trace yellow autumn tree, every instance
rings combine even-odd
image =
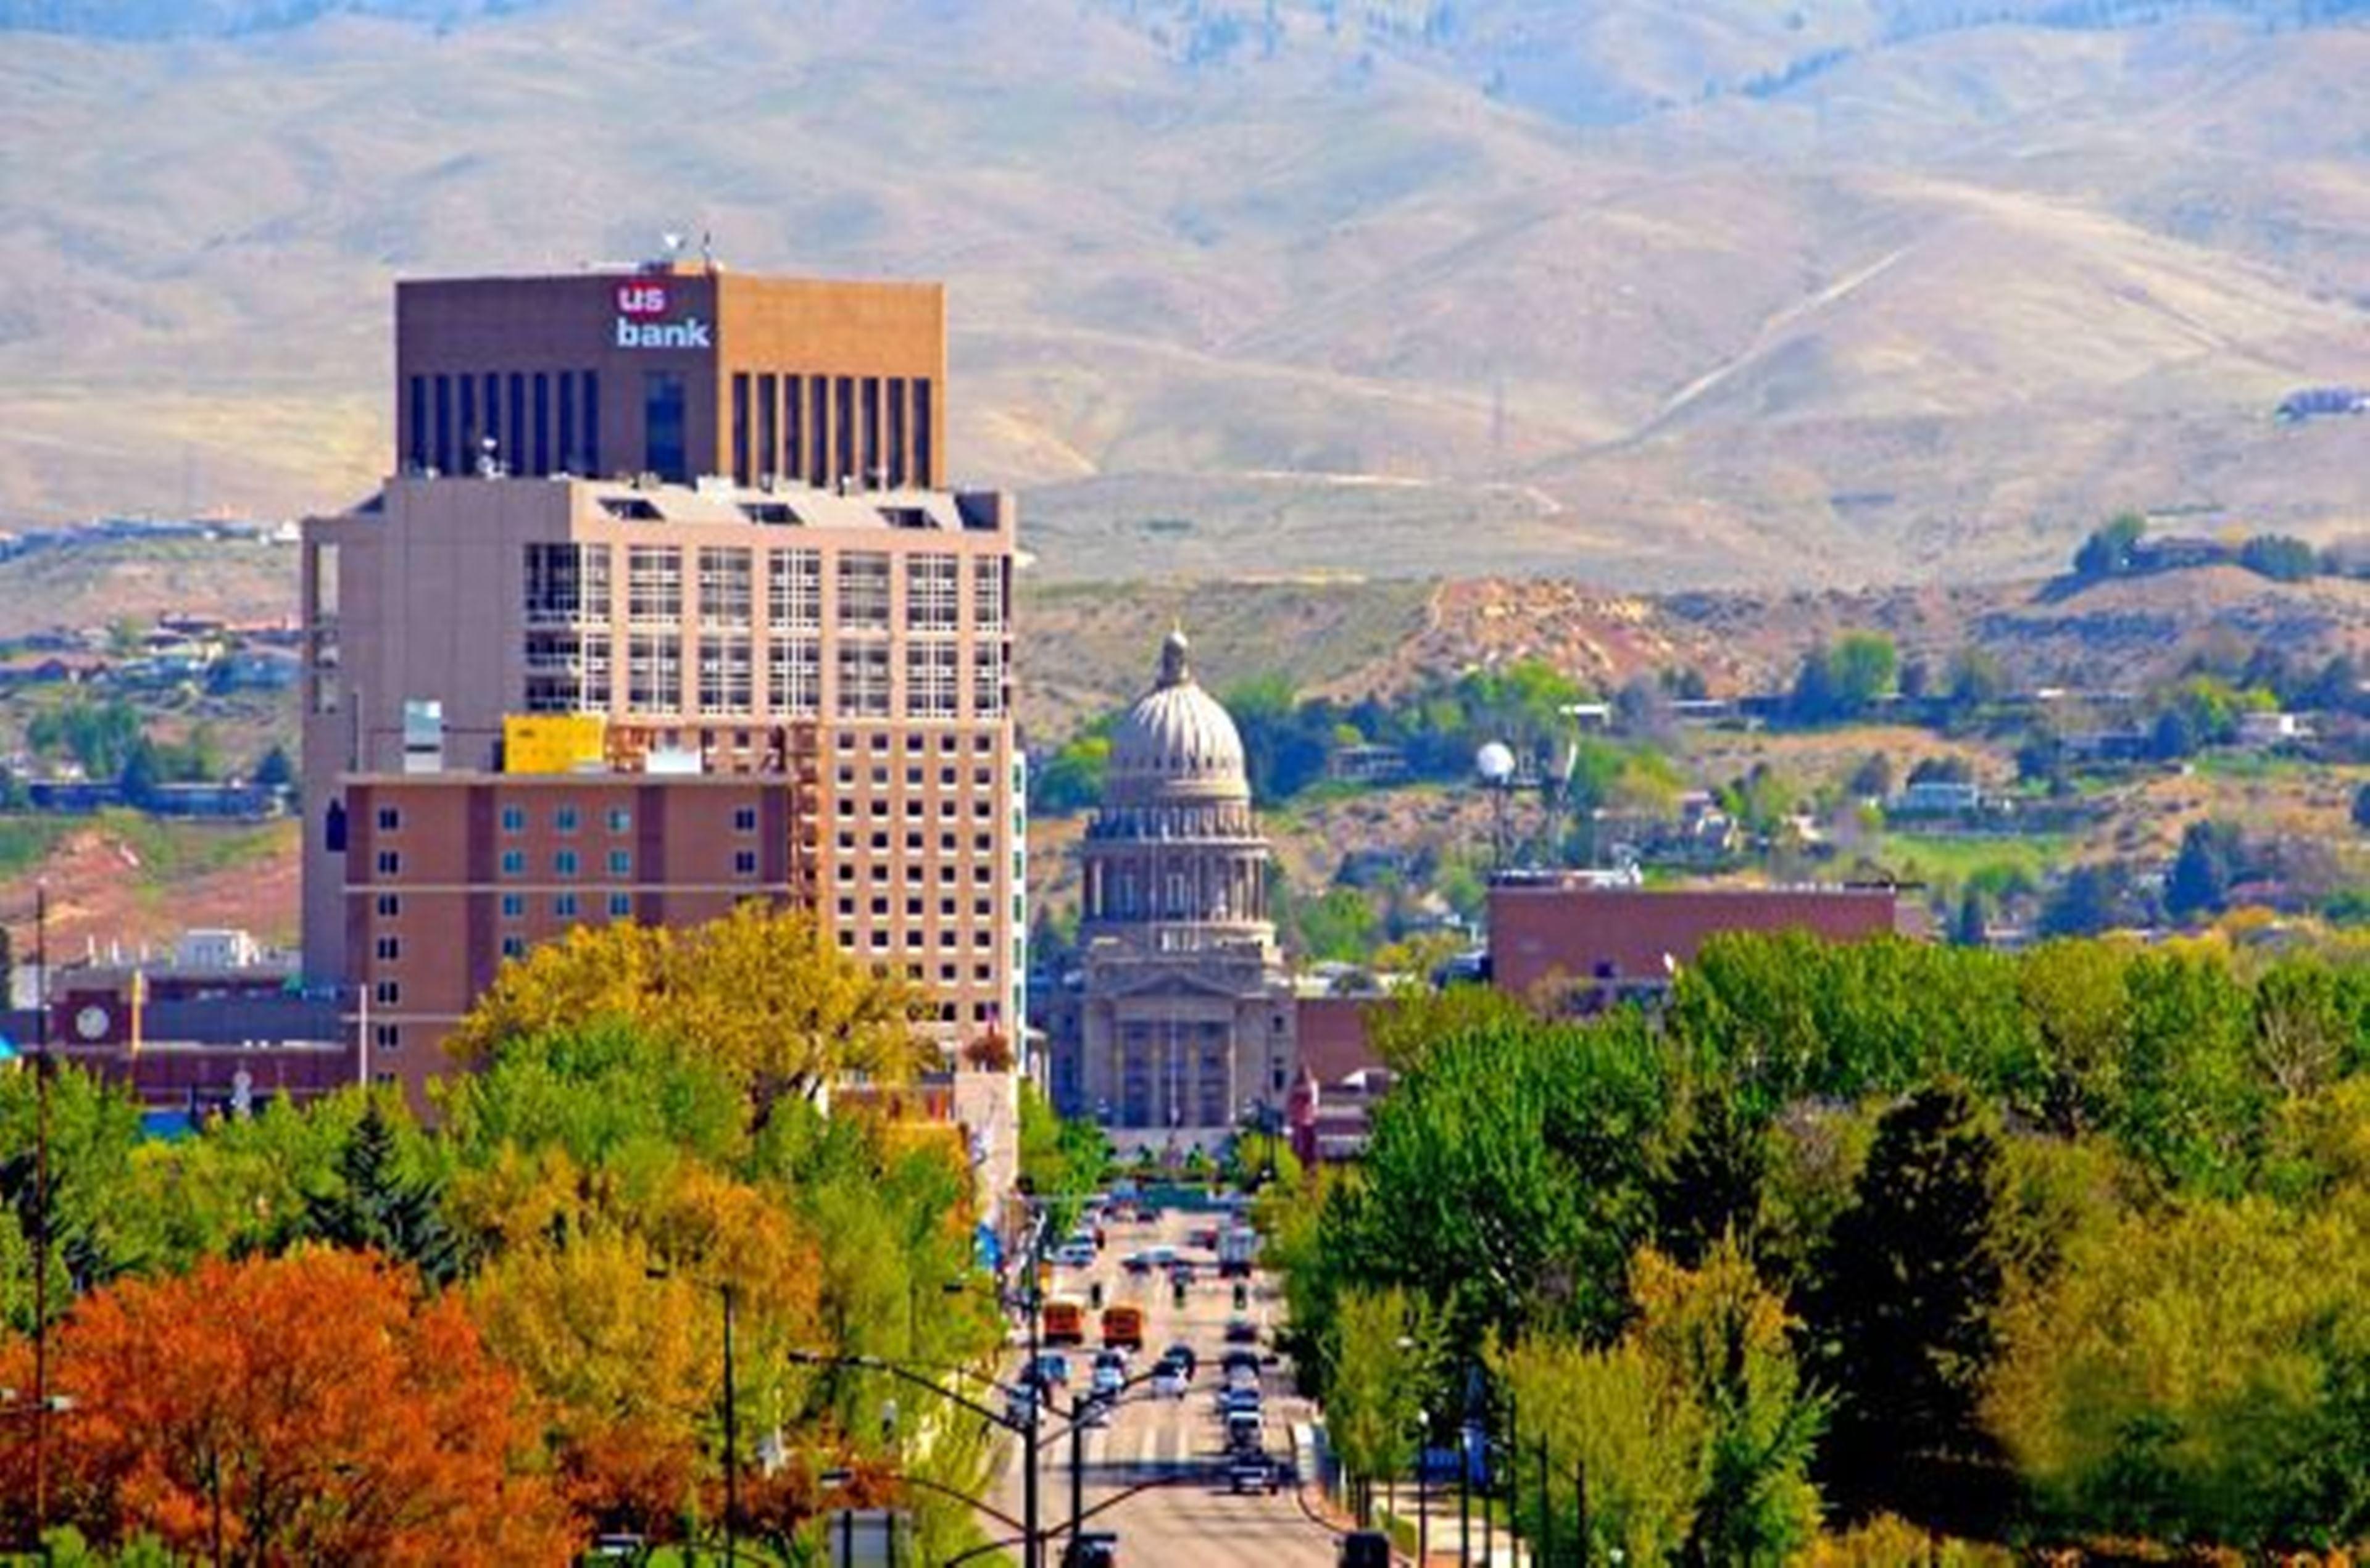
[[[841,952],[808,914],[752,900],[720,920],[681,931],[627,923],[579,928],[504,967],[447,1046],[461,1064],[482,1068],[508,1043],[617,1020],[716,1063],[751,1097],[757,1122],[784,1095],[804,1095],[840,1074],[854,1071],[893,1082],[907,1076],[920,1060],[919,993],[900,976],[883,975]]]

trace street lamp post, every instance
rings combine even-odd
[[[1419,1542],[1418,1563],[1428,1563],[1430,1556],[1429,1548],[1428,1473],[1429,1413],[1420,1408],[1417,1413],[1417,1443],[1415,1474]]]
[[[730,1280],[721,1284],[724,1416],[724,1478],[725,1482],[724,1528],[725,1560],[728,1565],[737,1562],[738,1490],[737,1485],[737,1407],[734,1373],[735,1291]]]
[[[47,1531],[47,1432],[51,1403],[48,1382],[48,1292],[52,1228],[50,1207],[49,1160],[52,1061],[49,1047],[49,1008],[46,944],[47,888],[45,880],[36,886],[35,1082],[36,1101],[35,1198],[35,1278],[34,1531],[37,1547]]]

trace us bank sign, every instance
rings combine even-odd
[[[706,349],[713,347],[708,324],[693,316],[677,321],[665,320],[671,305],[669,286],[662,280],[638,279],[618,283],[615,292],[615,346],[619,349]]]

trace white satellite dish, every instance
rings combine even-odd
[[[1510,748],[1501,741],[1490,741],[1479,748],[1475,758],[1476,772],[1484,783],[1492,785],[1502,785],[1512,779],[1515,770],[1515,759]]]

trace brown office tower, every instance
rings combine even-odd
[[[402,284],[398,292],[398,475],[357,509],[305,525],[305,953],[309,975],[339,979],[374,1076],[418,1088],[445,1066],[438,1045],[506,959],[581,923],[699,921],[754,896],[807,906],[846,951],[921,981],[949,1047],[1023,1019],[1023,794],[1010,715],[1014,513],[1008,496],[932,488],[942,460],[943,301],[938,288],[748,279],[669,269],[602,276]]]

